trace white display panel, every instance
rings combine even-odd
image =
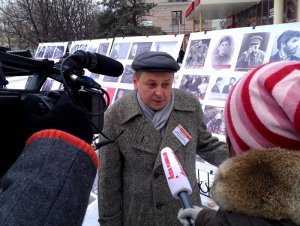
[[[265,63],[272,61],[285,60],[300,60],[300,23],[291,23],[289,24],[272,25],[219,30],[205,32],[191,33],[181,69],[177,74],[175,87],[184,89],[194,94],[202,104],[203,111],[206,118],[206,124],[209,130],[216,136],[225,141],[224,116],[220,117],[223,112],[224,105],[227,97],[230,90],[238,80],[250,70]]]

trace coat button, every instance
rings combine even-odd
[[[156,204],[156,208],[158,209],[160,209],[165,205],[159,202],[157,203]]]

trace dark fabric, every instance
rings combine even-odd
[[[135,57],[132,63],[132,68],[136,71],[154,71],[159,72],[157,71],[168,72],[174,72],[178,71],[180,67],[179,66],[175,59],[170,55],[164,52],[155,52],[149,51],[140,54]]]
[[[26,146],[23,152],[1,181],[0,206],[0,226],[7,226],[66,226],[81,225],[88,203],[90,193],[96,173],[96,169],[90,158],[81,150],[61,140],[55,139],[47,139],[43,138],[35,141],[31,144]]]
[[[224,211],[221,210],[217,211],[209,209],[203,209],[198,215],[197,219],[195,223],[195,226],[297,226],[297,225],[287,220],[283,220],[279,221],[262,218],[258,217],[254,217],[241,214]]]
[[[32,95],[27,95],[24,100],[25,118],[26,126],[28,137],[35,132],[44,129],[56,129],[64,131],[72,134],[82,139],[88,143],[91,143],[93,136],[92,129],[87,113],[81,108],[73,103],[64,93],[56,102],[44,96]],[[47,108],[46,104],[52,105],[50,111],[42,110]]]

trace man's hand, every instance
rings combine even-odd
[[[193,208],[182,209],[182,208],[179,210],[178,215],[177,217],[181,224],[185,226],[189,226],[189,221],[188,223],[187,218],[190,218],[193,224],[194,224],[196,220],[199,213],[203,208],[197,206],[193,206]]]

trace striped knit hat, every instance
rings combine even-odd
[[[259,149],[273,147],[280,147],[290,149],[300,149],[300,62],[290,61],[282,61],[264,65],[257,68],[241,79],[232,90],[227,100],[225,108],[225,120],[227,133],[234,151],[237,154],[247,151],[251,148]]]

